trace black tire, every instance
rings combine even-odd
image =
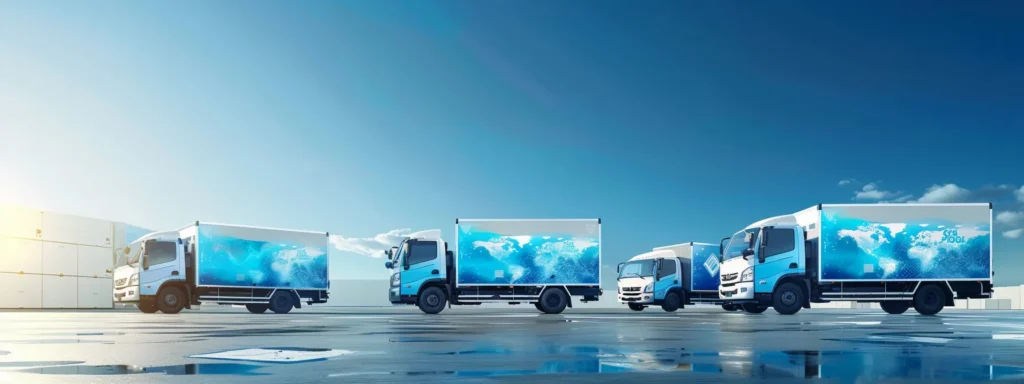
[[[156,305],[153,301],[147,301],[149,300],[144,301],[140,300],[136,305],[139,310],[143,313],[150,314],[157,312],[159,310]]]
[[[568,298],[566,294],[562,289],[554,288],[549,288],[543,292],[540,298],[539,306],[542,312],[549,314],[559,314],[568,306]]]
[[[294,307],[294,298],[291,292],[283,291],[277,291],[271,296],[268,308],[273,312],[277,314],[288,314]]]
[[[421,310],[423,312],[429,314],[438,314],[444,309],[447,304],[447,299],[444,291],[438,287],[428,287],[421,292],[417,301],[417,305]]]
[[[627,303],[627,304],[629,308],[630,309],[634,311],[643,311],[646,307],[646,306],[634,303]]]
[[[740,310],[740,309],[737,305],[731,304],[722,304],[722,308],[726,311],[733,312]]]
[[[908,310],[911,305],[911,301],[881,301],[880,304],[881,308],[888,314],[902,314]]]
[[[246,304],[245,306],[247,310],[251,313],[256,314],[261,314],[266,312],[269,308],[269,304]]]
[[[681,300],[679,294],[676,292],[670,292],[666,294],[666,295],[662,305],[662,309],[667,312],[674,312],[681,307]]]
[[[542,311],[542,309],[540,303],[541,302],[538,302],[533,303],[533,304],[538,311]]]
[[[184,308],[185,302],[185,295],[181,289],[177,287],[165,287],[157,294],[156,306],[160,311],[166,314],[177,314]]]
[[[935,285],[927,285],[918,289],[913,298],[913,305],[915,309],[919,314],[929,316],[939,313],[944,307],[946,299],[946,294],[944,290]]]
[[[762,307],[755,303],[745,303],[741,305],[741,306],[744,311],[748,313],[754,314],[758,314],[762,313],[766,311],[768,307]]]
[[[804,294],[800,286],[792,282],[786,282],[778,287],[773,294],[773,307],[778,314],[791,315],[799,312],[803,305],[804,299]]]

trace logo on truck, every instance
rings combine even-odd
[[[711,276],[717,275],[720,265],[718,261],[718,258],[716,254],[712,253],[706,260],[703,264],[705,268]]]
[[[943,230],[943,236],[941,240],[942,243],[960,244],[965,243],[965,237],[958,235],[958,229],[954,228],[952,229],[947,229]]]

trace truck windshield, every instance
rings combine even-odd
[[[737,233],[730,239],[724,255],[724,259],[729,259],[742,256],[743,251],[751,248],[751,244],[756,237],[759,230],[758,227],[741,231]]]
[[[134,266],[138,264],[141,253],[142,246],[142,242],[137,242],[131,244],[125,248],[123,252],[119,256],[117,262],[117,267],[128,266]]]
[[[631,261],[624,264],[619,274],[619,278],[638,277],[648,277],[653,275],[654,259],[650,259],[648,260],[643,260]]]

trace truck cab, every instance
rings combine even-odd
[[[185,252],[187,248],[187,240],[180,239],[178,231],[152,233],[142,237],[125,247],[114,271],[114,286],[113,298],[115,302],[136,304],[141,311],[147,313],[154,313],[159,310],[168,313],[175,313],[185,307],[190,307],[186,296],[181,295],[168,295],[158,299],[158,293],[162,287],[179,284],[183,286],[187,277]]]
[[[618,291],[619,301],[635,311],[641,311],[648,306],[659,305],[667,312],[673,312],[684,307],[686,279],[689,275],[684,275],[682,261],[674,252],[667,250],[656,250],[633,257],[625,263],[620,263],[617,268],[618,276]]]
[[[389,299],[393,304],[413,304],[419,306],[425,313],[438,313],[445,307],[450,296],[448,280],[449,268],[452,264],[452,253],[448,249],[448,244],[440,239],[440,230],[432,230],[410,234],[398,246],[385,253],[389,260],[385,263],[385,267],[391,271],[391,279]]]
[[[792,223],[782,223],[774,224],[756,223],[723,240],[721,247],[723,258],[721,269],[721,278],[720,295],[721,299],[739,305],[745,312],[756,313],[764,312],[769,306],[783,307],[783,312],[790,311],[796,312],[802,307],[809,307],[806,292],[810,289],[805,284],[806,260],[804,241],[805,236],[802,226]],[[791,283],[801,289],[799,293],[788,290],[776,298],[773,294],[782,283]]]

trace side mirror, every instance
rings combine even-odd
[[[754,251],[755,250],[747,248],[749,249],[745,249],[742,253],[742,255],[745,259],[749,256],[750,256],[754,255]]]
[[[758,259],[759,263],[764,263],[765,261],[765,256],[763,252],[758,255]]]
[[[621,273],[622,268],[624,265],[624,263],[619,263],[617,266],[617,273]]]
[[[385,267],[388,269],[392,269],[393,267],[393,263],[391,261],[387,261],[385,264]]]
[[[148,257],[143,257],[142,262],[142,266],[143,270],[148,270],[149,268],[149,264]]]

